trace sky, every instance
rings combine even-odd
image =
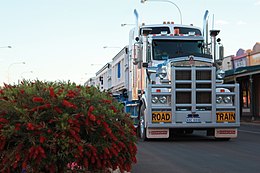
[[[124,46],[128,45],[128,41],[129,31],[135,22],[134,9],[138,11],[141,23],[150,24],[154,24],[163,23],[163,21],[173,21],[176,23],[181,23],[180,14],[176,6],[169,2],[163,0],[147,1],[141,4],[141,0],[0,0],[0,87],[4,83],[17,84],[20,79],[50,81],[70,81],[78,84],[82,84],[91,77],[104,65],[111,60]],[[203,17],[206,10],[209,10],[209,28],[220,29],[221,31],[217,38],[221,38],[225,50],[224,55],[235,55],[239,48],[248,49],[252,49],[255,43],[260,41],[260,22],[259,18],[260,14],[260,0],[170,0],[178,6],[181,12],[183,24],[191,24],[203,28]],[[121,24],[128,24],[122,28]],[[13,48],[5,48],[10,45]]]

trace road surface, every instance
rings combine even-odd
[[[260,125],[242,124],[238,133],[238,138],[227,141],[216,141],[211,137],[207,137],[205,132],[196,131],[193,135],[179,137],[173,140],[153,140],[145,142],[138,142],[137,164],[133,165],[131,173],[246,173],[260,173]]]

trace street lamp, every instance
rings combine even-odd
[[[124,23],[120,25],[122,26],[121,27],[127,26],[131,26],[136,24],[128,24]]]
[[[147,1],[152,1],[150,2],[154,1],[167,2],[173,4],[178,10],[179,11],[181,24],[182,24],[182,15],[181,11],[177,5],[171,1],[167,0],[141,0],[141,3],[145,3]]]
[[[114,46],[110,47],[112,46],[103,46],[104,49],[109,48],[117,48],[121,49],[121,47]]]
[[[0,48],[13,48],[10,46],[1,46]]]
[[[104,64],[102,64],[91,64],[91,66],[100,66]]]
[[[17,62],[10,64],[8,68],[8,84],[10,84],[10,69],[13,65],[20,64],[25,64],[25,62]]]

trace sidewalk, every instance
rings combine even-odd
[[[252,121],[249,120],[245,121],[247,120],[242,120],[241,119],[240,124],[249,125],[255,125],[260,126],[260,120],[250,120]]]

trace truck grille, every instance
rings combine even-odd
[[[219,113],[226,113],[235,112],[236,116],[236,122],[227,122],[231,124],[239,125],[239,85],[227,84],[220,84],[221,81],[216,79],[216,67],[212,66],[173,66],[168,70],[171,72],[168,77],[169,80],[164,80],[160,83],[148,84],[147,97],[147,124],[147,128],[188,128],[186,127],[195,128],[221,127],[222,121],[217,120]],[[216,97],[225,95],[230,95],[232,98],[232,103],[224,106],[221,104],[216,104]],[[161,96],[167,96],[167,103],[162,103],[160,99]],[[227,88],[230,92],[221,93],[221,88]],[[166,121],[165,115],[171,115],[171,121]],[[161,121],[157,120],[161,118]]]
[[[203,71],[197,70],[196,73],[196,80],[211,80],[211,71]]]
[[[179,110],[190,110],[195,109],[199,106],[199,109],[203,109],[203,105],[207,104],[207,106],[205,106],[205,110],[207,109],[208,111],[209,104],[212,104],[212,85],[215,81],[212,71],[213,68],[209,67],[172,67],[173,69],[173,74],[172,72],[173,77],[172,79],[174,87],[173,89],[175,93],[176,98],[175,96],[176,109]]]
[[[176,99],[177,97],[176,102],[178,104],[190,104],[191,102],[191,92],[176,92]]]

